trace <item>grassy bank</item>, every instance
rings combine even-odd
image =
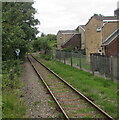
[[[3,70],[2,79],[2,109],[3,107],[2,112],[2,117],[5,118],[23,118],[25,115],[25,107],[23,98],[21,96],[22,94],[21,89],[23,86],[21,82],[20,81],[21,66],[20,63],[22,63],[18,60],[19,61],[10,61],[6,63],[4,63],[3,68],[4,66]],[[14,78],[12,81],[10,78],[10,72],[9,72],[11,68],[14,70]]]
[[[66,65],[62,63],[57,61],[51,60],[48,61],[42,60],[43,63],[55,72],[64,79],[78,90],[81,92],[91,100],[105,111],[110,115],[115,118],[119,117],[117,114],[117,93],[118,95],[117,88],[117,83],[112,82],[112,81],[101,78],[100,77],[96,77],[92,75],[91,74],[80,70],[72,67],[68,65]],[[38,56],[37,58],[39,58]]]
[[[2,93],[1,89],[2,85],[2,74],[0,72],[0,119],[2,119]]]

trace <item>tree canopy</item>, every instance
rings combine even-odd
[[[2,54],[3,60],[13,59],[15,56],[15,51],[16,49],[20,49],[21,51],[20,55],[22,58],[27,51],[27,46],[28,42],[36,38],[36,36],[38,33],[38,31],[36,27],[34,27],[40,23],[37,18],[36,20],[34,17],[34,13],[35,15],[36,11],[32,6],[33,3],[27,2],[3,2],[2,5]]]
[[[39,51],[43,50],[46,51],[52,49],[54,49],[56,46],[56,35],[51,34],[45,35],[43,32],[43,36],[41,33],[41,37],[38,37],[36,41],[35,39],[32,43],[33,48],[35,51]]]
[[[35,51],[39,51],[44,50],[44,51],[49,50],[51,49],[48,43],[48,41],[46,37],[41,37],[37,38],[37,40],[34,40],[32,44],[33,44],[33,47]]]

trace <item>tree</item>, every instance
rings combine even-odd
[[[36,41],[35,39],[32,43],[33,49],[36,51],[44,50],[45,51],[56,48],[56,35],[50,34],[46,35],[43,33],[42,37],[38,37]]]
[[[49,34],[46,36],[48,41],[49,46],[53,49],[55,49],[57,45],[56,37],[57,36],[53,34]]]
[[[51,49],[49,45],[46,37],[40,37],[38,38],[36,39],[38,40],[34,40],[32,44],[33,44],[33,47],[35,51],[39,51],[44,50],[46,53],[46,51]]]
[[[2,5],[3,5],[2,10],[2,51],[3,49],[2,54],[3,60],[13,59],[15,56],[15,49],[19,48],[21,51],[20,55],[22,58],[27,51],[28,50],[27,45],[29,41],[35,39],[35,38],[38,33],[38,31],[35,26],[39,24],[39,21],[33,17],[36,12],[34,8],[32,6],[33,3],[23,2],[3,2]]]
[[[50,34],[48,34],[47,37],[48,40],[51,41],[56,41],[56,35]]]
[[[43,33],[41,33],[41,37],[45,37],[46,35]]]

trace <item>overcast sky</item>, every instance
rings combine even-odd
[[[56,33],[60,30],[76,29],[79,25],[85,25],[88,21],[90,18],[90,17],[94,15],[94,13],[101,14],[105,16],[113,16],[114,14],[114,10],[117,9],[117,4],[118,0],[35,0],[35,2],[33,6],[37,10],[37,14],[34,16],[39,19],[41,23],[38,27],[39,30],[42,34],[42,32],[46,34],[58,34]]]

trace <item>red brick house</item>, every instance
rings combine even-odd
[[[57,49],[60,50],[64,48],[72,47],[73,48],[79,48],[80,46],[80,36],[79,32],[78,32],[75,30],[60,30],[59,32],[58,30],[57,37]]]
[[[119,29],[115,30],[102,44],[103,49],[104,49],[106,57],[107,56],[115,56],[119,55]]]
[[[76,34],[74,35],[70,38],[65,41],[62,45],[62,48],[66,48],[69,47],[79,49],[81,48],[81,34]]]
[[[85,33],[86,50],[87,62],[90,62],[90,54],[93,53],[97,53],[104,54],[104,48],[103,50],[101,46],[104,41],[116,30],[118,26],[117,26],[119,23],[119,19],[118,21],[117,16],[94,16],[96,15],[92,16],[88,22],[85,26],[86,26]]]
[[[81,36],[81,48],[82,50],[86,48],[85,36],[85,32],[86,26],[84,25],[79,25],[76,29],[77,33],[78,31]]]

